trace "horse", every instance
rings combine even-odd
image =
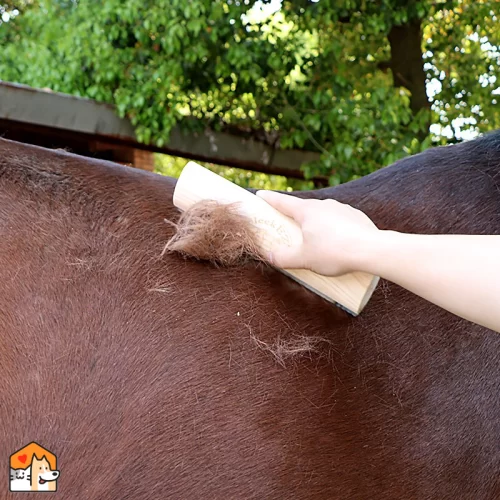
[[[289,499],[500,499],[500,335],[459,318],[383,279],[360,316],[351,316],[264,263],[252,261],[234,267],[222,267],[162,251],[180,214],[172,202],[175,179],[57,150],[0,140],[0,445],[3,463],[24,444],[35,441],[57,456],[57,493],[61,499]],[[431,148],[347,184],[294,194],[304,198],[335,199],[364,211],[380,229],[425,234],[500,234],[500,131],[457,145]],[[15,498],[3,487],[0,499]]]

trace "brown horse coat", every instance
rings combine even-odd
[[[7,466],[9,454],[34,440],[57,455],[60,475],[57,496],[62,499],[398,499],[499,499],[500,491],[500,336],[446,312],[383,280],[362,315],[355,319],[265,265],[250,262],[243,267],[224,269],[172,255],[160,256],[173,228],[163,221],[179,217],[171,202],[175,180],[66,153],[0,140],[0,462]],[[408,232],[500,234],[500,132],[468,143],[425,151],[354,182],[301,195],[337,199],[363,209],[379,227]],[[9,498],[6,471],[0,499]]]

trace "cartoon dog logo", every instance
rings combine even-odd
[[[52,492],[57,490],[57,483],[60,473],[57,469],[57,457],[52,453],[33,441],[10,456],[10,492],[26,491],[37,492]]]

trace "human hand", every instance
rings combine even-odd
[[[330,199],[326,200],[303,199],[271,191],[261,191],[255,193],[280,212],[294,219],[301,228],[303,236],[303,243],[299,246],[288,247],[284,245],[275,248],[270,256],[271,261],[274,265],[286,269],[309,269],[320,274],[328,276],[338,276],[350,272],[363,270],[363,256],[369,253],[370,241],[377,236],[379,230],[367,215],[351,206]]]

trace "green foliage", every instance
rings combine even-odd
[[[459,119],[466,119],[469,128],[478,132],[484,132],[500,127],[500,2],[491,0],[458,2],[453,9],[441,10],[433,7],[424,30],[424,40],[427,52],[425,58],[428,75],[438,81],[441,89],[434,97],[435,121],[442,126],[451,128],[449,135],[456,136],[453,121]]]
[[[428,80],[435,79],[432,123],[443,126],[454,125],[449,133],[451,141],[460,139],[457,123],[476,132],[500,127],[499,95],[493,92],[500,86],[499,11],[497,0],[409,0],[283,0],[281,10],[270,16],[260,15],[255,0],[23,0],[6,4],[6,10],[21,12],[0,26],[0,78],[91,98],[115,104],[121,116],[129,116],[141,141],[164,145],[174,124],[191,130],[207,127],[258,136],[277,147],[320,151],[321,161],[303,166],[306,176],[323,175],[334,185],[364,175],[403,156],[423,150],[433,142],[446,142],[442,137],[428,134],[429,112],[425,107],[415,114],[410,111],[408,89],[393,86],[392,72],[383,70],[380,65],[391,58],[387,36],[392,26],[421,20],[422,28],[422,49]]]

